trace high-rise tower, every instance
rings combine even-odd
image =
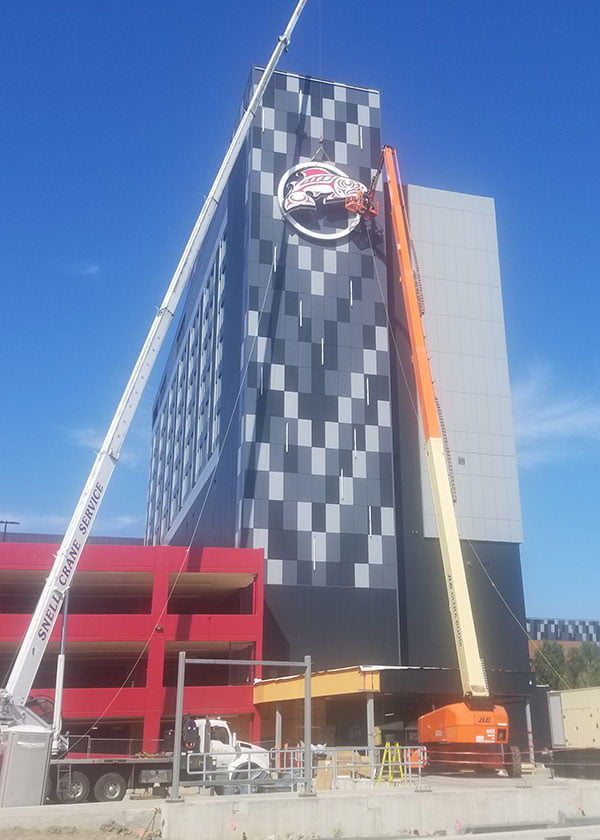
[[[368,186],[380,159],[381,146],[379,92],[276,71],[240,156],[197,264],[154,409],[151,476],[147,525],[147,542],[264,548],[266,566],[265,655],[299,657],[311,652],[318,668],[360,663],[451,665],[455,662],[431,503],[426,489],[408,349],[395,277],[387,268],[383,211],[369,229],[346,206],[345,200],[361,184]],[[496,576],[515,612],[524,613],[519,559],[520,519],[493,202],[487,199],[410,186],[408,200],[426,311],[425,318],[458,496],[458,514],[478,614],[494,614],[495,633],[483,632],[482,648],[491,668],[527,669],[526,647],[514,635],[510,617],[483,573]],[[253,70],[249,90],[259,76]]]

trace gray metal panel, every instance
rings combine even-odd
[[[559,692],[550,692],[548,695],[548,705],[552,743],[552,748],[565,748],[566,746],[561,696]]]
[[[4,729],[0,734],[0,807],[39,805],[44,803],[52,734],[50,730],[34,725],[21,725]]]
[[[466,195],[410,185],[407,191],[411,227],[422,282],[425,307],[424,322],[435,382],[449,445],[451,463],[457,491],[457,512],[461,537],[475,540],[522,542],[522,527],[504,324],[494,205],[491,198]],[[424,536],[435,537],[437,531],[424,454],[421,458]]]
[[[598,749],[600,745],[600,687],[592,687],[552,692],[548,695],[553,746],[571,749]]]

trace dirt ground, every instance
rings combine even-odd
[[[17,826],[0,829],[0,840],[116,840],[120,838],[124,840],[133,840],[137,838],[141,840],[160,840],[161,834],[159,829],[154,829],[151,823],[146,829],[132,831],[111,820],[104,824],[98,829],[84,829],[75,827],[59,826],[51,826],[41,829],[22,828]]]

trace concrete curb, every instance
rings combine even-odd
[[[103,825],[113,822],[138,836],[150,825],[155,814],[156,807],[162,812],[165,801],[139,802],[124,800],[116,803],[86,803],[78,805],[69,804],[4,808],[0,809],[0,830],[7,830],[13,828],[45,830],[60,835],[66,829],[100,830]],[[160,828],[162,815],[160,812],[155,819],[156,826]],[[113,832],[107,834],[107,839],[118,836]]]
[[[180,803],[157,800],[127,800],[117,803],[93,803],[0,809],[0,829],[21,828],[60,834],[60,829],[78,828],[98,831],[111,821],[141,838],[154,819],[154,828],[161,828],[163,840],[300,840],[365,838],[465,836],[474,840],[600,840],[600,782],[550,779],[529,782],[500,779],[491,780],[440,779],[425,782],[420,789],[401,785],[338,791],[324,791],[313,797],[301,797],[296,794],[280,793],[223,797],[187,794]],[[116,835],[108,831],[107,840]]]
[[[167,804],[163,810],[166,840],[268,840],[303,840],[307,838],[348,838],[454,836],[469,833],[469,827],[477,827],[477,840],[484,840],[486,826],[490,826],[490,834],[499,835],[492,827],[513,825],[522,829],[513,833],[522,840],[526,840],[525,824],[551,824],[541,836],[563,838],[576,835],[562,828],[568,820],[595,817],[600,825],[600,784],[586,783],[567,785],[558,783],[541,787],[486,788],[441,790],[395,788],[365,792],[322,792],[314,798],[302,798],[288,794],[266,794],[249,797],[224,797]],[[590,825],[579,827],[581,838],[600,838],[600,830],[596,827],[591,835]]]

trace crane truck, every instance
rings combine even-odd
[[[51,757],[45,791],[47,800],[63,803],[78,804],[91,798],[101,802],[122,800],[128,790],[143,790],[163,795],[173,781],[174,730],[167,730],[161,753],[120,756],[67,755]],[[232,793],[256,787],[260,781],[270,779],[270,755],[267,750],[254,744],[239,740],[227,721],[219,718],[197,718],[188,715],[183,722],[179,758],[179,774],[181,784],[209,788],[218,793],[227,791]],[[36,697],[32,705],[39,701]]]
[[[520,775],[520,756],[518,750],[508,746],[509,730],[507,713],[504,707],[495,704],[490,694],[484,665],[481,659],[464,565],[440,416],[423,324],[418,289],[411,259],[411,237],[407,209],[402,188],[396,152],[391,146],[384,146],[379,164],[367,193],[359,192],[347,200],[346,207],[369,221],[379,213],[375,196],[376,186],[383,170],[386,174],[390,218],[397,258],[398,272],[406,319],[430,482],[434,504],[449,609],[462,687],[463,700],[434,710],[418,718],[418,741],[427,746],[428,762],[431,767],[506,769],[510,775]]]
[[[27,706],[27,699],[63,603],[118,459],[126,435],[182,294],[192,273],[202,244],[214,217],[227,182],[280,57],[289,45],[292,33],[307,0],[299,0],[257,84],[249,103],[240,120],[172,278],[162,303],[157,312],[69,524],[4,688],[0,690],[0,806],[42,804],[45,798],[47,770],[52,743],[58,745],[60,728],[60,700],[56,705],[52,728]],[[61,653],[57,670],[57,697],[61,697],[64,657]]]

